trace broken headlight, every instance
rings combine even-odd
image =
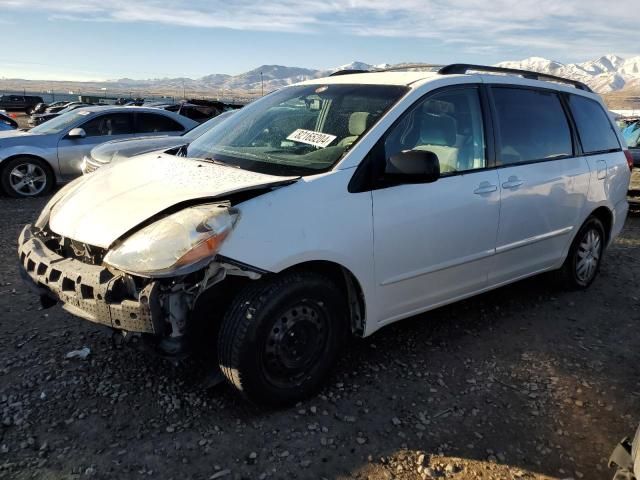
[[[187,208],[148,225],[127,238],[105,256],[104,262],[120,270],[142,276],[155,277],[171,276],[190,273],[210,262],[233,227],[238,217],[238,212],[224,204],[207,204]]]

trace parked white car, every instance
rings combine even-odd
[[[81,106],[60,115],[27,131],[17,130],[0,132],[0,190],[7,195],[15,197],[31,197],[46,194],[58,183],[64,183],[82,174],[81,165],[84,157],[97,145],[111,140],[162,134],[177,136],[197,126],[196,122],[180,115],[160,109],[137,107],[100,106]]]
[[[621,231],[628,211],[626,196],[630,175],[630,158],[599,97],[581,83],[525,72],[496,69],[512,75],[492,75],[493,67],[452,65],[435,72],[375,72],[320,78],[283,88],[243,108],[223,124],[191,142],[183,156],[153,153],[105,167],[66,186],[53,197],[35,224],[26,226],[19,239],[19,254],[25,279],[38,291],[45,305],[59,301],[73,314],[120,331],[145,333],[165,355],[189,352],[192,339],[206,339],[210,349],[217,343],[218,364],[227,380],[253,402],[290,405],[320,388],[348,335],[368,336],[385,325],[542,272],[556,271],[569,287],[587,288],[596,277],[605,249]]]

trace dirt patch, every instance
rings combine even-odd
[[[42,312],[36,299],[22,284],[17,274],[16,239],[23,224],[33,221],[45,200],[0,200],[0,391],[0,478],[165,478],[222,479],[307,478],[311,479],[530,478],[611,478],[605,462],[617,441],[632,433],[640,420],[640,384],[636,367],[640,358],[640,295],[636,291],[640,274],[640,217],[630,218],[621,238],[609,250],[600,276],[587,292],[562,292],[552,289],[544,277],[535,278],[387,327],[366,340],[353,341],[327,387],[316,397],[285,411],[261,410],[242,402],[227,385],[205,393],[199,386],[200,376],[189,363],[177,367],[132,348],[114,349],[107,332],[56,307]],[[67,352],[87,346],[92,352],[86,359],[66,359]]]

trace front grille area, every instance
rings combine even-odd
[[[92,173],[93,172],[100,168],[103,164],[103,163],[96,160],[90,156],[85,156],[83,159],[82,166],[82,170],[84,174]]]
[[[72,258],[91,265],[100,265],[106,253],[106,249],[90,245],[63,237],[52,232],[46,228],[39,232],[39,237],[48,249],[64,258]]]
[[[158,305],[158,285],[152,281],[148,283],[138,292],[133,279],[124,273],[113,272],[105,267],[84,262],[77,258],[66,257],[48,247],[48,242],[59,246],[58,250],[64,250],[64,242],[56,244],[53,238],[42,239],[28,226],[23,230],[19,247],[19,259],[27,274],[38,288],[45,289],[49,295],[61,301],[69,312],[93,322],[128,331],[151,333],[158,333],[159,328],[155,327],[151,311],[160,311],[153,306]]]

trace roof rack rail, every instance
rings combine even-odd
[[[331,77],[335,76],[339,76],[353,74],[366,73],[370,73],[371,71],[372,70],[354,69],[345,69],[343,70],[338,70],[334,72],[329,75]]]
[[[426,68],[437,69],[441,69],[445,67],[444,65],[440,64],[415,63],[414,63],[398,65],[386,68],[371,70],[371,72],[388,72],[399,71],[407,69]]]
[[[537,80],[548,80],[572,85],[581,90],[593,93],[592,89],[582,82],[539,72],[524,70],[491,66],[486,66],[470,64],[463,64],[451,64],[443,67],[437,72],[442,75],[459,74],[466,74],[469,70],[494,73],[502,73],[522,76],[523,78]]]

